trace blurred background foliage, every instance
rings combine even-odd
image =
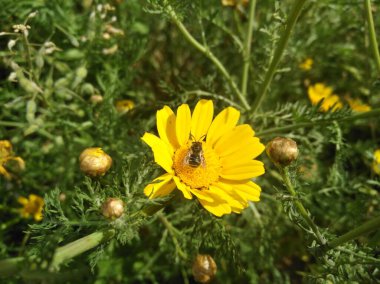
[[[148,202],[141,191],[161,169],[153,163],[151,151],[139,140],[145,131],[155,132],[155,112],[165,104],[174,108],[184,102],[194,105],[201,97],[213,99],[218,110],[231,104],[242,109],[227,83],[205,56],[198,52],[189,44],[163,11],[164,1],[117,0],[111,1],[79,0],[62,1],[1,0],[0,73],[0,139],[12,141],[14,153],[25,161],[26,169],[9,181],[0,177],[1,203],[0,258],[24,256],[28,259],[24,266],[34,269],[4,280],[8,283],[38,283],[42,281],[56,283],[193,283],[190,264],[197,253],[209,253],[219,265],[215,283],[374,283],[380,279],[379,262],[379,231],[321,255],[309,232],[300,228],[302,221],[293,207],[292,198],[285,192],[281,178],[265,154],[259,158],[265,162],[266,174],[256,180],[263,190],[261,202],[253,204],[240,215],[231,215],[218,219],[205,212],[195,201],[185,202],[180,198],[151,218],[134,217],[134,213]],[[272,128],[313,121],[314,126],[296,128],[282,134],[297,141],[301,156],[291,171],[302,200],[327,239],[337,236],[379,214],[380,179],[371,169],[374,150],[380,147],[379,118],[371,118],[341,124],[338,119],[353,115],[348,106],[336,112],[322,113],[308,101],[307,87],[318,82],[331,86],[342,99],[346,96],[359,99],[373,108],[380,106],[380,79],[371,55],[363,5],[360,1],[313,1],[306,3],[260,111],[253,115],[243,112],[241,121],[251,124],[264,144],[277,135]],[[200,1],[179,0],[170,2],[186,27],[202,43],[208,46],[227,68],[239,86],[243,61],[242,47],[248,20],[248,6],[225,7],[220,0]],[[253,38],[247,102],[253,103],[293,2],[272,0],[257,2]],[[95,231],[110,226],[116,227],[116,238],[74,259],[58,273],[46,272],[46,266],[55,248]],[[113,158],[113,166],[106,176],[91,181],[79,171],[78,157],[84,148],[100,146]],[[17,197],[34,193],[45,198],[44,220],[40,223],[18,217]],[[110,224],[100,214],[100,204],[109,196],[121,198],[126,204],[126,212],[122,221]],[[121,100],[133,100],[134,108],[120,113],[114,105]],[[372,1],[376,29],[380,31],[379,1]],[[15,32],[13,26],[24,23],[30,26],[27,37]],[[308,58],[314,60],[311,69],[306,71],[299,67]]]

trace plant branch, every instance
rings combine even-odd
[[[261,136],[259,137],[267,136],[283,132],[301,128],[306,128],[311,127],[320,126],[333,123],[333,121],[340,122],[348,122],[360,119],[363,119],[373,117],[377,117],[380,113],[380,108],[376,109],[374,109],[370,111],[356,114],[352,115],[353,116],[338,118],[334,118],[334,120],[330,119],[315,121],[297,123],[290,125],[268,129],[263,131],[258,131],[255,136]]]
[[[261,104],[263,99],[267,92],[269,86],[277,69],[277,67],[282,57],[284,51],[287,45],[291,32],[294,27],[298,17],[300,15],[302,8],[306,1],[307,0],[296,0],[289,16],[286,23],[286,27],[279,41],[273,57],[268,69],[265,75],[264,80],[257,96],[254,102],[251,110],[253,114],[257,111]]]
[[[369,0],[365,0],[365,4],[366,16],[368,24],[368,28],[370,43],[375,61],[379,73],[380,75],[380,57],[377,40],[376,38],[376,34],[371,7],[371,1]]]
[[[375,230],[379,230],[380,226],[380,216],[378,216],[368,221],[356,228],[351,230],[350,231],[335,239],[327,243],[326,246],[327,250],[329,250],[339,246],[360,236]]]
[[[307,211],[299,199],[295,199],[294,202],[299,213],[303,218],[314,233],[315,237],[319,244],[323,245],[327,242],[326,241],[319,231],[318,227],[315,224],[310,217]],[[289,170],[288,166],[283,168],[280,168],[280,172],[281,174],[286,187],[289,192],[293,197],[297,197],[297,194],[292,183],[290,179]]]
[[[250,3],[248,25],[248,27],[246,35],[246,39],[244,44],[243,53],[243,60],[244,60],[242,76],[242,81],[241,92],[244,97],[248,96],[247,95],[248,78],[250,65],[251,61],[251,46],[253,30],[254,22],[255,10],[256,4],[256,0],[251,0]]]
[[[245,109],[250,110],[250,107],[245,98],[241,93],[230,75],[224,66],[219,60],[209,49],[209,48],[203,45],[194,38],[186,28],[180,20],[176,13],[170,4],[168,4],[165,6],[168,13],[172,20],[186,39],[187,41],[208,58],[215,66],[227,81],[234,93],[239,98],[243,105]]]

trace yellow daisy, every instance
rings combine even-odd
[[[24,197],[20,197],[18,198],[18,202],[24,206],[20,209],[20,213],[23,218],[29,218],[32,214],[36,221],[41,221],[43,217],[42,212],[44,204],[44,201],[41,197],[34,194],[30,194],[28,199]]]
[[[237,125],[241,113],[233,107],[229,107],[223,110],[213,119],[214,108],[212,100],[199,100],[192,114],[187,104],[182,104],[177,110],[176,115],[168,106],[164,106],[161,110],[157,111],[157,126],[159,137],[150,133],[145,133],[142,140],[152,148],[155,160],[166,172],[144,188],[144,194],[151,198],[168,195],[177,187],[186,199],[192,199],[193,195],[197,198],[203,207],[214,215],[219,216],[233,212],[239,213],[248,206],[248,201],[259,201],[261,188],[251,180],[253,178],[264,174],[264,166],[261,161],[253,160],[264,151],[265,147],[260,142],[259,138],[255,137],[253,129],[247,124]]]
[[[376,174],[380,175],[380,149],[377,149],[374,153],[374,159],[372,165],[373,170]]]
[[[24,170],[25,166],[25,163],[22,158],[14,156],[12,152],[12,144],[7,140],[0,140],[0,175],[2,175],[8,180],[12,178],[12,176],[7,169],[6,166],[10,166],[11,168],[16,169],[19,171]]]
[[[371,110],[371,106],[368,105],[363,103],[360,99],[354,99],[347,96],[345,98],[349,105],[352,110],[358,112],[366,112]]]
[[[331,93],[333,92],[333,91],[331,87],[326,86],[322,83],[318,83],[314,85],[310,85],[308,88],[308,95],[312,105],[316,105],[322,100],[323,100],[321,106],[320,105],[320,110],[325,112],[331,109],[331,107],[333,111],[335,111],[342,108],[344,106],[343,105],[340,99],[337,95]]]
[[[305,71],[307,71],[311,70],[313,63],[313,59],[309,58],[306,58],[301,64],[300,62],[299,68]]]

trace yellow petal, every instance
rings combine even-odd
[[[201,190],[195,189],[190,189],[191,193],[192,193],[199,199],[200,199],[211,202],[213,201],[213,198],[210,196],[209,191],[208,189]]]
[[[240,148],[242,147],[242,145],[246,144],[248,140],[254,136],[254,132],[250,125],[246,124],[242,124],[244,125],[239,125],[230,130],[226,133],[215,143],[214,147],[215,151],[219,154],[219,156],[223,155],[224,153],[228,154],[235,151]]]
[[[19,196],[17,200],[18,202],[19,203],[23,205],[27,205],[29,201],[28,200],[27,198],[20,196],[20,198]]]
[[[228,131],[235,127],[238,121],[240,116],[240,112],[234,108],[232,107],[228,107],[219,113],[212,122],[207,134],[207,142],[211,144],[209,145],[214,145],[215,142]]]
[[[192,199],[192,196],[190,192],[190,188],[188,186],[181,182],[179,178],[175,176],[173,176],[173,178],[178,189],[183,193],[184,197],[188,199]]]
[[[2,175],[8,180],[12,179],[11,178],[11,176],[8,172],[4,167],[0,165],[0,175]]]
[[[197,104],[193,112],[191,120],[191,133],[196,141],[201,141],[201,138],[205,138],[205,136],[207,133],[212,121],[214,109],[213,108],[213,102],[210,100],[200,100]]]
[[[43,218],[42,212],[37,212],[39,213],[35,213],[34,216],[35,221],[41,221]]]
[[[247,208],[247,202],[234,192],[231,186],[225,183],[218,182],[220,183],[213,185],[210,186],[210,192],[218,196],[229,204],[232,209],[236,208],[240,210],[245,208],[246,206]]]
[[[233,180],[244,180],[251,179],[251,178],[259,176],[265,173],[265,171],[262,161],[253,160],[243,164],[241,164],[235,167],[224,169],[226,168],[222,168],[222,170],[221,177],[226,179]]]
[[[244,140],[237,141],[231,142],[230,148],[225,149],[225,151],[219,150],[222,152],[219,153],[221,164],[230,166],[233,164],[241,163],[243,161],[247,161],[251,160],[255,158],[259,155],[265,150],[265,146],[261,143],[259,139],[255,137],[251,137]]]
[[[175,124],[176,130],[176,134],[178,143],[182,146],[182,145],[186,144],[189,138],[191,127],[191,114],[189,106],[187,104],[183,104],[177,109],[176,126]]]
[[[227,183],[231,185],[237,194],[241,196],[243,199],[256,202],[260,200],[260,196],[261,190],[260,186],[251,181],[244,183],[234,183],[230,181],[224,181]]]
[[[210,212],[216,216],[220,217],[225,214],[230,214],[231,212],[231,207],[223,200],[217,196],[213,196],[213,201],[211,202],[201,199],[198,199],[200,203],[206,210]]]
[[[172,159],[173,153],[173,152],[170,146],[166,143],[156,136],[152,134],[146,132],[142,138],[143,141],[151,147],[154,155],[155,162],[158,164],[169,173],[172,173],[173,171],[172,167],[173,163]]]
[[[161,139],[166,142],[170,145],[175,149],[179,148],[179,146],[176,135],[176,117],[174,113],[169,106],[164,106],[161,110],[157,111],[156,119],[157,127],[158,132]]]
[[[151,199],[162,196],[165,196],[169,194],[174,190],[176,186],[173,180],[173,175],[167,173],[153,180],[153,182],[147,185],[144,189],[144,194],[150,198],[148,199]]]

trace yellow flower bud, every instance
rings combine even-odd
[[[295,160],[297,159],[298,154],[298,150],[297,143],[293,140],[289,138],[280,137],[276,137],[267,144],[266,151],[267,154],[272,161],[274,163],[278,166],[287,166]]]
[[[102,212],[103,216],[109,219],[111,219],[113,220],[118,218],[121,217],[124,212],[124,203],[121,199],[117,198],[109,198],[103,203],[102,208]]]
[[[203,255],[199,254],[196,258],[194,262],[193,261],[192,272],[193,276],[196,282],[203,283],[207,283],[211,281],[214,277],[216,275],[217,269],[216,263],[210,255]]]
[[[112,164],[112,158],[107,154],[99,147],[94,147],[92,148],[88,148],[84,150],[81,154],[79,158],[81,171],[88,175],[94,177],[103,175],[108,171]]]
[[[103,101],[103,97],[100,95],[93,95],[90,97],[90,101],[94,104],[97,104],[102,102]]]

